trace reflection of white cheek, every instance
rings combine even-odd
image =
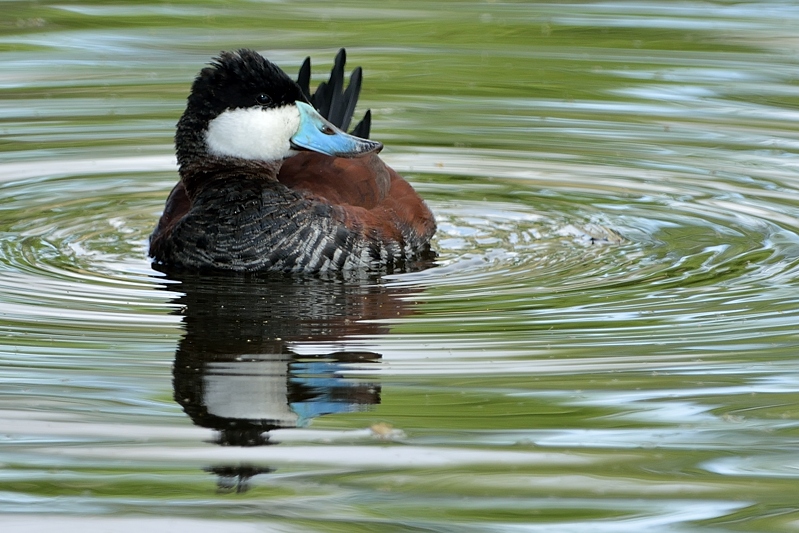
[[[205,134],[205,139],[208,151],[211,155],[270,161],[281,159],[291,154],[290,140],[299,127],[299,113],[295,105],[288,105],[276,109],[246,108],[227,110],[211,121]]]
[[[285,427],[297,426],[300,417],[291,409],[288,400],[288,367],[289,361],[284,354],[258,354],[255,361],[213,362],[207,364],[207,371],[203,378],[203,402],[210,414],[226,418],[256,420],[268,420]]]

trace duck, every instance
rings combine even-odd
[[[371,130],[371,111],[347,134],[361,87],[362,69],[353,72],[348,88],[343,91],[344,49],[339,52],[329,80],[310,95],[310,59],[305,60],[297,81],[253,49],[222,52],[196,76],[175,133],[179,180],[167,198],[165,208],[149,240],[149,253],[157,270],[173,271],[254,273],[269,272],[312,274],[326,272],[403,270],[407,265],[436,256],[429,243],[436,230],[435,216],[411,185],[377,156],[384,145],[368,138]]]

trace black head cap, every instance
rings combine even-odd
[[[194,81],[188,100],[186,109],[178,123],[175,141],[177,150],[178,162],[182,165],[194,158],[205,154],[203,132],[208,128],[208,123],[227,109],[254,107],[278,107],[299,101],[308,102],[299,86],[278,67],[253,50],[242,49],[235,52],[221,52],[210,65],[202,70]]]

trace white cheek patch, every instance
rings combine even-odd
[[[290,139],[298,131],[300,120],[299,110],[293,104],[272,109],[252,108],[227,109],[209,123],[205,136],[208,152],[212,155],[234,157],[253,160],[273,161],[282,159],[291,153]]]

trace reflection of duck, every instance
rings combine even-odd
[[[267,443],[264,433],[276,428],[301,426],[314,417],[326,414],[356,410],[365,405],[379,403],[379,384],[343,379],[340,372],[351,363],[379,362],[381,355],[368,351],[342,349],[340,342],[353,335],[378,334],[386,328],[369,319],[407,314],[403,302],[379,286],[309,280],[274,279],[244,280],[195,277],[181,280],[185,295],[177,301],[183,304],[186,332],[177,349],[174,368],[175,398],[197,424],[220,431],[219,443],[233,445],[257,445]]]
[[[182,305],[186,334],[177,347],[173,372],[175,398],[195,424],[219,431],[217,444],[231,446],[253,446],[269,444],[269,430],[299,426],[320,415],[360,410],[380,402],[380,386],[377,382],[344,378],[341,374],[351,363],[378,363],[380,354],[359,349],[346,349],[346,339],[387,333],[388,328],[380,319],[402,316],[410,312],[401,290],[366,284],[333,282],[314,279],[254,279],[188,275],[182,277],[180,288],[185,294],[176,301]],[[219,465],[209,469],[220,476],[220,490],[241,490],[247,477],[270,470],[249,465]]]
[[[430,255],[429,241],[435,231],[434,216],[409,184],[376,156],[382,144],[346,134],[320,116],[306,101],[308,71],[304,68],[301,75],[302,88],[268,60],[248,49],[234,53],[222,53],[212,65],[202,70],[193,85],[185,112],[178,123],[176,141],[181,180],[170,195],[163,214],[151,238],[150,253],[163,267],[186,270],[313,272],[404,267],[407,261]],[[341,93],[344,57],[341,53],[330,82],[309,99],[342,126],[349,123],[358,96],[359,72],[346,92]],[[357,132],[368,135],[368,122],[356,128]]]

